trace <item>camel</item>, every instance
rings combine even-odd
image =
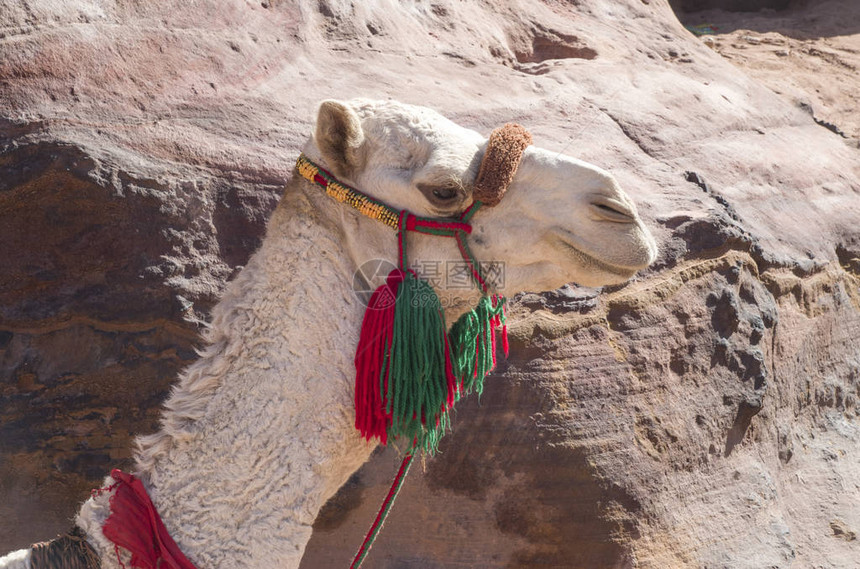
[[[377,444],[362,439],[354,426],[354,354],[365,307],[352,290],[355,270],[368,260],[396,258],[396,239],[391,229],[331,199],[319,188],[295,172],[268,224],[265,240],[214,307],[200,358],[182,373],[164,405],[159,432],[136,439],[135,474],[142,481],[174,542],[197,568],[298,568],[319,509],[370,456]],[[657,247],[630,199],[606,171],[571,157],[529,146],[503,200],[494,207],[481,209],[472,220],[471,248],[477,259],[504,263],[504,294],[552,290],[572,281],[590,287],[622,283],[654,261]],[[473,200],[471,188],[488,141],[483,135],[454,123],[430,109],[388,101],[355,100],[347,102],[328,100],[320,104],[313,133],[302,153],[346,183],[394,207],[424,216],[449,218],[464,210]],[[128,552],[118,550],[102,533],[112,491],[95,492],[81,507],[75,523],[107,569],[128,565]],[[460,260],[455,242],[429,235],[408,234],[412,259]],[[434,284],[449,326],[478,296]],[[0,560],[0,569],[30,569],[31,550],[19,550]],[[116,482],[108,475],[106,489]]]

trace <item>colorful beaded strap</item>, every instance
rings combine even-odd
[[[310,160],[303,154],[297,159],[297,169],[302,177],[321,186],[327,194],[339,202],[350,206],[366,216],[379,221],[395,229],[399,228],[400,211],[386,205],[355,189],[340,183],[333,175]]]

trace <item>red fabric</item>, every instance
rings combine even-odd
[[[447,330],[442,330],[445,344],[445,361],[446,383],[447,394],[446,403],[446,410],[452,408],[457,398],[457,395],[459,391],[459,385],[453,370],[453,364],[451,356],[451,350]]]
[[[492,348],[493,356],[493,366],[495,369],[496,363],[496,344],[497,346],[495,331],[501,325],[501,334],[503,351],[506,358],[509,356],[509,345],[507,331],[507,327],[505,322],[506,318],[506,306],[502,306],[502,312],[493,317],[490,323],[494,331],[493,334]],[[500,295],[494,295],[492,299],[494,307],[500,302],[504,301]]]
[[[502,341],[503,351],[506,358],[508,357],[509,353],[509,344],[507,330],[507,326],[505,322],[502,328]],[[502,313],[506,320],[507,305],[502,306]],[[501,297],[499,301],[502,301]]]
[[[502,327],[502,341],[503,351],[506,358],[508,357],[509,353],[509,344],[506,323]]]
[[[475,363],[473,373],[473,378],[478,378],[479,363],[481,360],[480,355],[480,349],[481,345],[480,340],[480,331],[476,333],[474,342],[476,354],[475,357]]]
[[[326,178],[319,174],[315,174],[314,177],[314,181],[325,189],[326,188],[327,188],[329,182]],[[321,171],[322,169],[318,167]]]
[[[395,309],[395,302],[400,284],[404,278],[404,273],[397,268],[388,275],[385,283],[375,290],[371,297],[364,315],[355,360],[356,373],[355,390],[355,406],[356,416],[355,425],[365,439],[370,440],[376,437],[383,446],[387,443],[387,430],[391,422],[391,416],[386,410],[384,395],[387,391],[388,363],[387,359],[392,341]]]
[[[410,214],[406,220],[406,230],[415,231],[417,227],[420,227],[436,229],[448,229],[460,231],[470,234],[473,228],[469,224],[460,222],[452,222],[438,221],[426,219],[422,219]]]
[[[196,569],[194,565],[186,558],[168,532],[140,480],[133,475],[114,469],[110,474],[118,482],[110,499],[110,514],[102,529],[103,534],[114,544],[127,550],[132,554],[131,565],[140,569]]]
[[[492,366],[491,370],[495,368],[497,364],[496,355],[497,344],[496,333],[496,328],[500,323],[497,316],[490,319],[490,328],[489,333],[491,340],[491,345],[490,350],[491,354]]]

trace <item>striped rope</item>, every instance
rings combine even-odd
[[[356,569],[360,567],[370,550],[389,513],[398,494],[404,482],[414,457],[414,450],[410,450],[404,458],[385,499],[382,504],[378,513],[364,541],[360,547],[349,569]]]

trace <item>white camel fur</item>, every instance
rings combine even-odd
[[[397,259],[396,232],[327,197],[320,189],[294,174],[269,224],[264,242],[214,308],[202,357],[183,372],[166,402],[159,432],[137,439],[136,468],[173,539],[199,569],[297,568],[321,507],[369,457],[375,446],[362,440],[353,425],[354,355],[364,308],[351,289],[354,270],[369,259]],[[470,244],[478,260],[504,262],[504,293],[551,290],[569,282],[592,286],[621,283],[654,260],[657,248],[633,205],[609,174],[582,161],[531,146],[525,153],[516,176],[500,204],[476,213]],[[315,131],[303,153],[350,185],[393,206],[424,216],[451,216],[471,203],[470,184],[475,178],[487,140],[428,109],[391,102],[359,100],[346,103],[326,100],[319,108]],[[109,492],[85,502],[76,519],[108,569],[118,568],[113,545],[100,532],[108,511]],[[409,234],[410,259],[461,260],[453,239]],[[460,299],[461,290],[436,289],[451,324],[475,299]],[[28,549],[0,559],[0,568],[29,568]]]

